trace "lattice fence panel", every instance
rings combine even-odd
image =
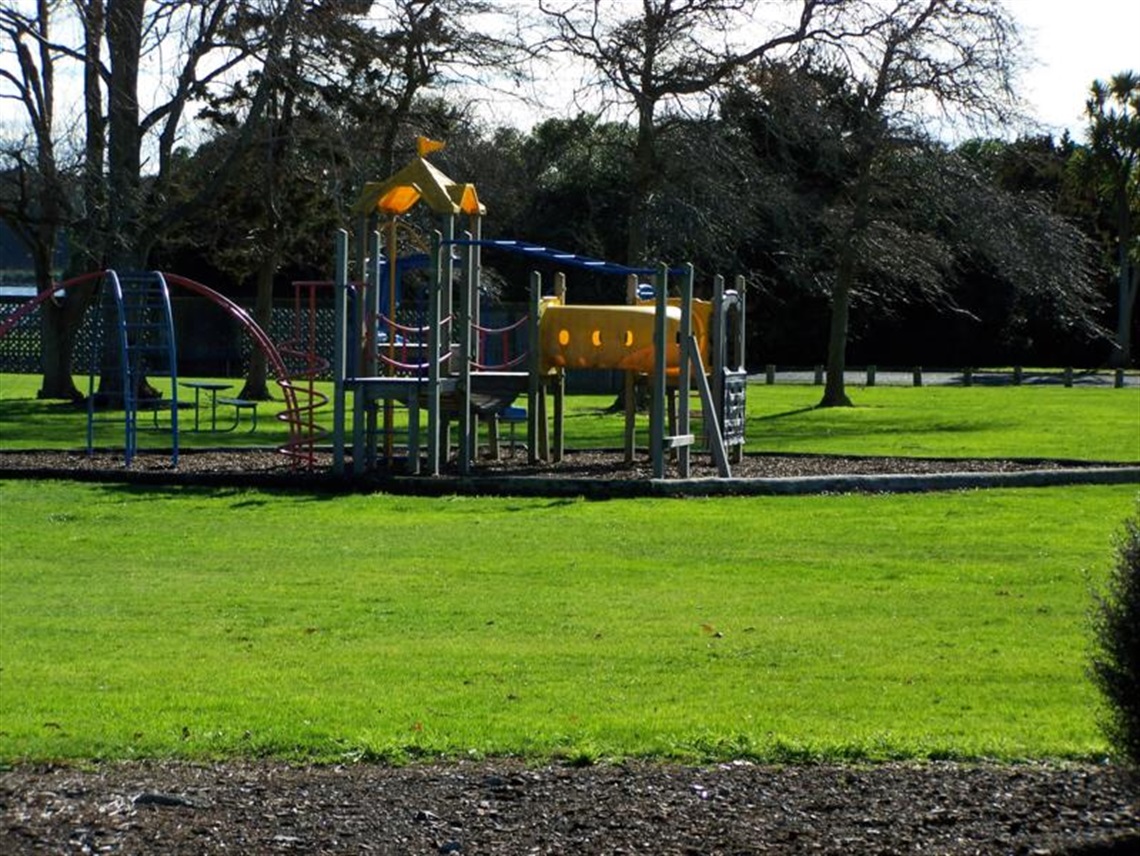
[[[43,312],[42,307],[38,307],[20,321],[15,328],[0,340],[0,372],[34,374],[42,371],[42,326]],[[85,373],[89,370],[87,360],[98,334],[97,323],[93,312],[89,312],[78,333],[74,352],[73,373]],[[0,323],[25,306],[25,301],[0,300]]]

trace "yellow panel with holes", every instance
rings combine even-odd
[[[539,337],[544,370],[555,368],[582,369],[614,369],[652,373],[654,359],[653,334],[655,307],[650,304],[632,306],[562,305],[546,301],[541,318]],[[680,362],[678,341],[681,313],[679,306],[667,306],[667,368],[675,372]],[[693,327],[704,361],[708,364],[708,329],[712,306],[705,301],[694,301]]]

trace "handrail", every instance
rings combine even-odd
[[[430,366],[430,362],[410,363],[400,361],[383,354],[379,354],[378,359],[385,365],[399,370],[411,372],[421,372]]]
[[[387,315],[381,314],[377,316],[378,323],[381,323],[388,328],[390,332],[395,332],[419,334],[427,333],[430,329],[430,325],[423,325],[418,327],[402,324],[390,318]]]
[[[473,328],[480,333],[489,334],[500,334],[504,335],[521,327],[528,321],[529,315],[524,315],[517,321],[504,327],[492,328],[494,327],[485,327],[478,324],[472,324]]]
[[[486,346],[488,338],[493,335],[499,336],[502,347],[503,357],[502,363],[484,363],[473,360],[472,367],[478,371],[484,371],[505,370],[514,368],[525,363],[529,355],[525,350],[516,357],[510,357],[511,334],[529,322],[529,315],[524,315],[516,321],[503,327],[488,327],[473,323],[472,327],[479,336],[479,353],[486,353]]]
[[[306,460],[312,465],[312,452],[301,453],[297,451],[301,446],[312,441],[302,436],[301,410],[297,401],[297,391],[279,351],[267,334],[246,310],[227,297],[203,284],[175,274],[165,274],[167,281],[206,297],[220,306],[241,324],[252,337],[266,358],[284,395],[286,409],[276,415],[276,419],[289,427],[289,441],[277,451],[296,462]]]
[[[487,371],[504,370],[514,368],[525,363],[529,357],[529,354],[524,353],[512,359],[502,363],[490,364],[486,364],[473,361],[472,366],[481,371]]]
[[[532,258],[540,259],[564,266],[584,269],[603,274],[627,276],[631,274],[643,276],[657,275],[657,267],[634,267],[621,264],[592,258],[546,246],[515,240],[458,238],[444,241],[443,245],[464,246],[498,249]],[[667,269],[670,275],[680,275],[684,273],[685,267]]]

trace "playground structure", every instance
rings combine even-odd
[[[631,463],[635,454],[635,384],[647,378],[651,392],[649,449],[655,478],[663,478],[670,455],[676,459],[679,477],[689,477],[690,453],[697,439],[691,430],[690,389],[700,395],[704,440],[723,478],[743,448],[746,375],[744,368],[744,288],[739,278],[734,289],[726,289],[722,277],[714,277],[712,301],[695,300],[693,267],[639,269],[591,259],[526,243],[482,239],[480,222],[485,210],[472,184],[454,182],[425,160],[422,154],[386,181],[366,184],[354,208],[362,219],[356,242],[356,269],[364,273],[363,282],[349,282],[349,234],[338,233],[334,279],[337,340],[332,366],[334,380],[333,469],[343,473],[349,448],[355,475],[395,461],[394,407],[407,408],[406,467],[409,473],[438,475],[451,452],[450,425],[458,423],[457,466],[461,475],[469,475],[476,461],[480,421],[487,423],[494,438],[497,418],[518,396],[526,395],[527,447],[529,462],[562,458],[564,377],[567,370],[614,369],[625,373],[625,458]],[[518,326],[493,330],[479,323],[483,250],[517,253],[562,267],[624,277],[626,305],[578,305],[567,303],[565,272],[556,273],[551,294],[544,294],[541,275],[530,274],[526,353],[493,364],[486,361],[484,341]],[[427,316],[415,327],[397,324],[402,265],[397,250],[399,218],[422,201],[440,222],[427,254],[417,265],[428,268]],[[353,415],[351,437],[345,433],[350,396]],[[668,297],[672,279],[680,280],[679,295]],[[457,235],[457,219],[466,215],[468,229]],[[416,361],[396,358],[410,349]],[[388,251],[382,253],[381,217]]]
[[[743,449],[746,377],[744,366],[744,289],[741,277],[730,290],[719,275],[712,280],[712,300],[695,300],[693,267],[632,268],[517,241],[486,240],[480,235],[484,208],[473,185],[454,182],[425,160],[421,154],[387,181],[366,184],[354,208],[361,218],[355,250],[360,280],[351,281],[348,233],[337,233],[334,280],[294,283],[294,332],[290,340],[276,345],[244,309],[205,285],[170,273],[97,271],[54,286],[0,321],[0,340],[35,309],[63,289],[93,287],[101,332],[90,358],[87,445],[92,453],[95,422],[101,418],[95,380],[112,367],[122,404],[125,464],[136,454],[140,410],[168,410],[172,464],[177,467],[179,451],[177,360],[169,290],[174,285],[210,300],[237,321],[263,353],[286,405],[276,418],[288,428],[288,441],[278,449],[298,467],[314,468],[318,446],[331,441],[333,472],[344,475],[350,450],[353,475],[403,464],[408,473],[439,475],[452,454],[451,427],[458,426],[456,461],[460,475],[470,475],[477,460],[480,424],[487,425],[492,449],[497,448],[497,420],[525,418],[528,462],[561,460],[564,449],[563,415],[566,371],[613,370],[624,372],[625,460],[631,464],[636,454],[636,386],[647,382],[650,390],[649,449],[655,478],[663,478],[670,459],[683,479],[689,476],[691,450],[698,440],[692,430],[691,390],[700,396],[704,443],[724,478]],[[559,267],[546,294],[541,274],[531,273],[527,316],[501,329],[482,325],[480,315],[482,251],[513,253]],[[567,302],[566,271],[575,269],[624,279],[625,305],[578,305]],[[423,201],[439,222],[425,254],[400,254],[397,237],[402,215]],[[406,274],[418,268],[428,273],[417,324],[397,322]],[[319,291],[333,291],[335,342],[332,355],[319,353],[314,321]],[[332,372],[332,432],[319,426],[315,412],[330,402],[315,383]],[[170,398],[140,397],[142,378],[167,378]],[[405,443],[398,458],[395,410],[401,404],[407,411]],[[525,328],[525,349],[501,345],[492,363],[490,340],[515,340]],[[510,405],[522,395],[527,399],[525,413]],[[468,229],[457,235],[457,220],[466,215]],[[383,216],[385,245],[377,228]]]

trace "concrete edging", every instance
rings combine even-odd
[[[719,478],[630,480],[614,479],[574,479],[519,476],[448,478],[425,480],[396,476],[385,480],[387,487],[401,492],[439,494],[450,492],[475,495],[544,496],[598,498],[815,495],[833,493],[903,493],[995,488],[1040,487],[1091,484],[1140,484],[1140,467],[1089,467],[1009,472],[818,476],[774,478]]]
[[[1081,467],[1003,472],[974,472],[888,475],[880,474],[767,478],[621,479],[584,479],[519,476],[417,477],[397,475],[370,475],[354,478],[322,474],[133,472],[126,470],[111,473],[98,471],[0,468],[0,479],[53,479],[152,486],[283,489],[328,494],[379,492],[427,496],[453,495],[582,498],[597,499],[740,496],[786,496],[855,493],[911,493],[978,489],[1123,484],[1140,484],[1140,466]]]

